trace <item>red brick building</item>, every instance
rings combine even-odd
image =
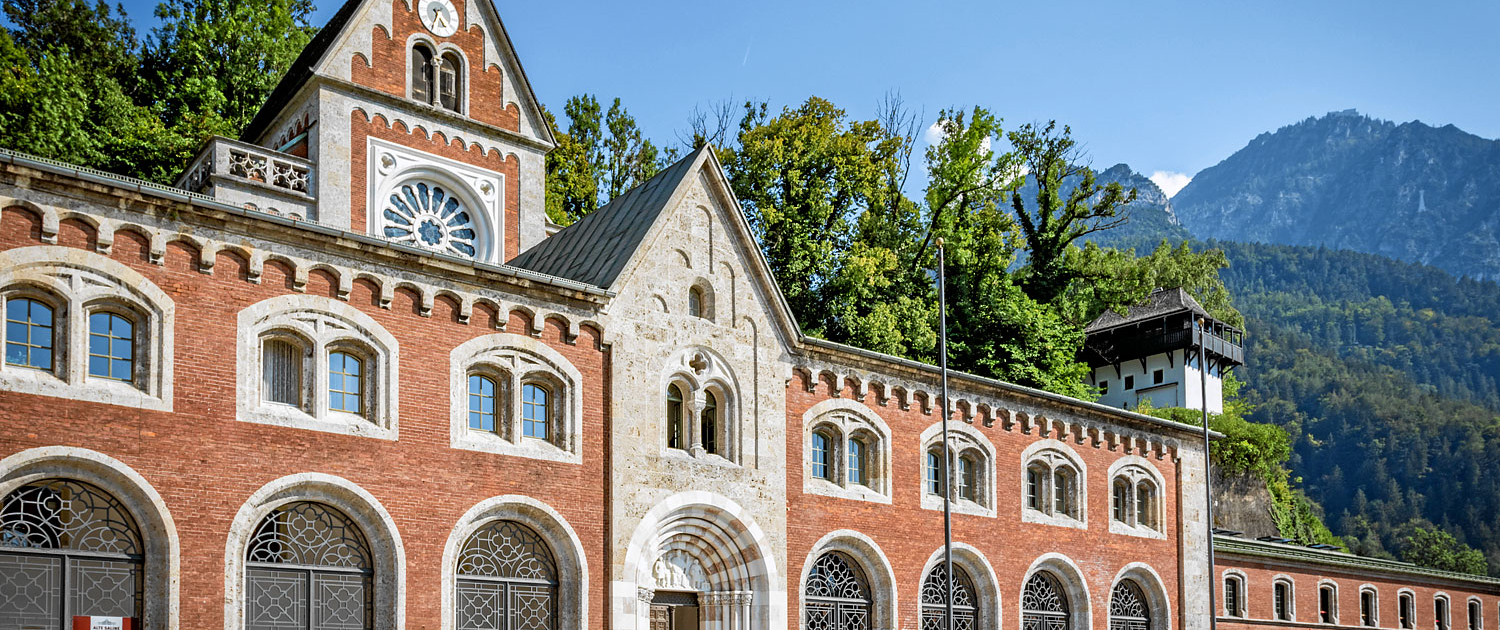
[[[955,628],[1053,630],[1204,628],[1208,621],[1202,446],[1195,428],[983,378],[953,376],[951,437],[944,451],[936,368],[805,337],[792,319],[712,150],[699,150],[566,229],[546,221],[544,156],[555,144],[494,7],[488,0],[349,0],[310,44],[239,141],[216,137],[170,188],[16,154],[0,153],[0,346],[0,629],[71,627],[79,618],[117,618],[146,629],[577,628],[715,630],[944,628],[943,495],[953,498]]]

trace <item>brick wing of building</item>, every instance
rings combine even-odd
[[[544,215],[544,158],[555,142],[490,0],[349,0],[308,46],[240,140],[213,138],[170,188],[13,153],[0,154],[0,344],[0,630],[80,627],[274,629],[941,629],[948,576],[941,561],[943,492],[953,499],[955,628],[1053,630],[1205,628],[1210,622],[1202,446],[1193,427],[963,374],[953,380],[953,482],[945,490],[936,368],[805,337],[791,317],[712,150],[698,150],[578,223],[559,230]]]

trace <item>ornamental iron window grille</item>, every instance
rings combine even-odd
[[[1047,571],[1039,571],[1029,578],[1023,589],[1022,600],[1022,630],[1067,630],[1070,620],[1070,605],[1059,579]]]
[[[47,370],[53,369],[54,331],[53,308],[38,300],[26,298],[13,298],[5,301],[6,308],[5,363],[12,365]]]
[[[1151,623],[1149,617],[1149,608],[1142,590],[1133,580],[1125,579],[1116,584],[1111,593],[1109,626],[1109,630],[1151,630]]]
[[[809,574],[804,591],[807,630],[868,630],[871,625],[871,600],[869,588],[862,572],[854,561],[841,552],[829,552],[822,555],[814,564]]]
[[[921,593],[921,630],[947,630],[945,625],[948,583],[948,573],[944,564],[940,563],[933,567],[924,581]],[[975,630],[977,626],[977,601],[973,584],[967,573],[962,567],[955,565],[953,569],[952,596],[954,630]]]
[[[0,628],[71,628],[72,616],[96,616],[141,617],[143,590],[143,540],[136,522],[117,499],[95,486],[77,481],[54,479],[27,484],[7,495],[0,507],[0,601]]]
[[[392,241],[423,248],[431,251],[473,259],[479,252],[479,229],[472,214],[459,199],[441,186],[425,182],[405,183],[391,194],[383,212],[385,221],[384,236]]]
[[[458,630],[551,630],[557,626],[556,597],[558,574],[551,550],[536,532],[518,522],[498,520],[484,525],[467,540],[459,556],[457,571],[456,613]]]
[[[373,568],[371,551],[364,535],[350,518],[332,507],[312,502],[296,502],[276,508],[262,520],[250,542],[246,558],[246,630],[365,630],[373,627]]]

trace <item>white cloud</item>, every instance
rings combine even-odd
[[[1148,178],[1154,183],[1170,198],[1191,182],[1192,176],[1183,173],[1164,171],[1156,171]]]
[[[943,139],[946,134],[938,122],[934,122],[925,129],[922,134],[922,141],[931,146],[936,145]],[[991,151],[992,137],[987,137],[982,140],[980,150],[981,154],[988,155]]]

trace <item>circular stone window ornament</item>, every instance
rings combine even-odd
[[[476,258],[479,252],[479,230],[472,213],[459,198],[440,185],[427,182],[410,182],[401,185],[391,193],[383,210],[385,237],[395,242],[414,246],[440,253],[470,258]]]

